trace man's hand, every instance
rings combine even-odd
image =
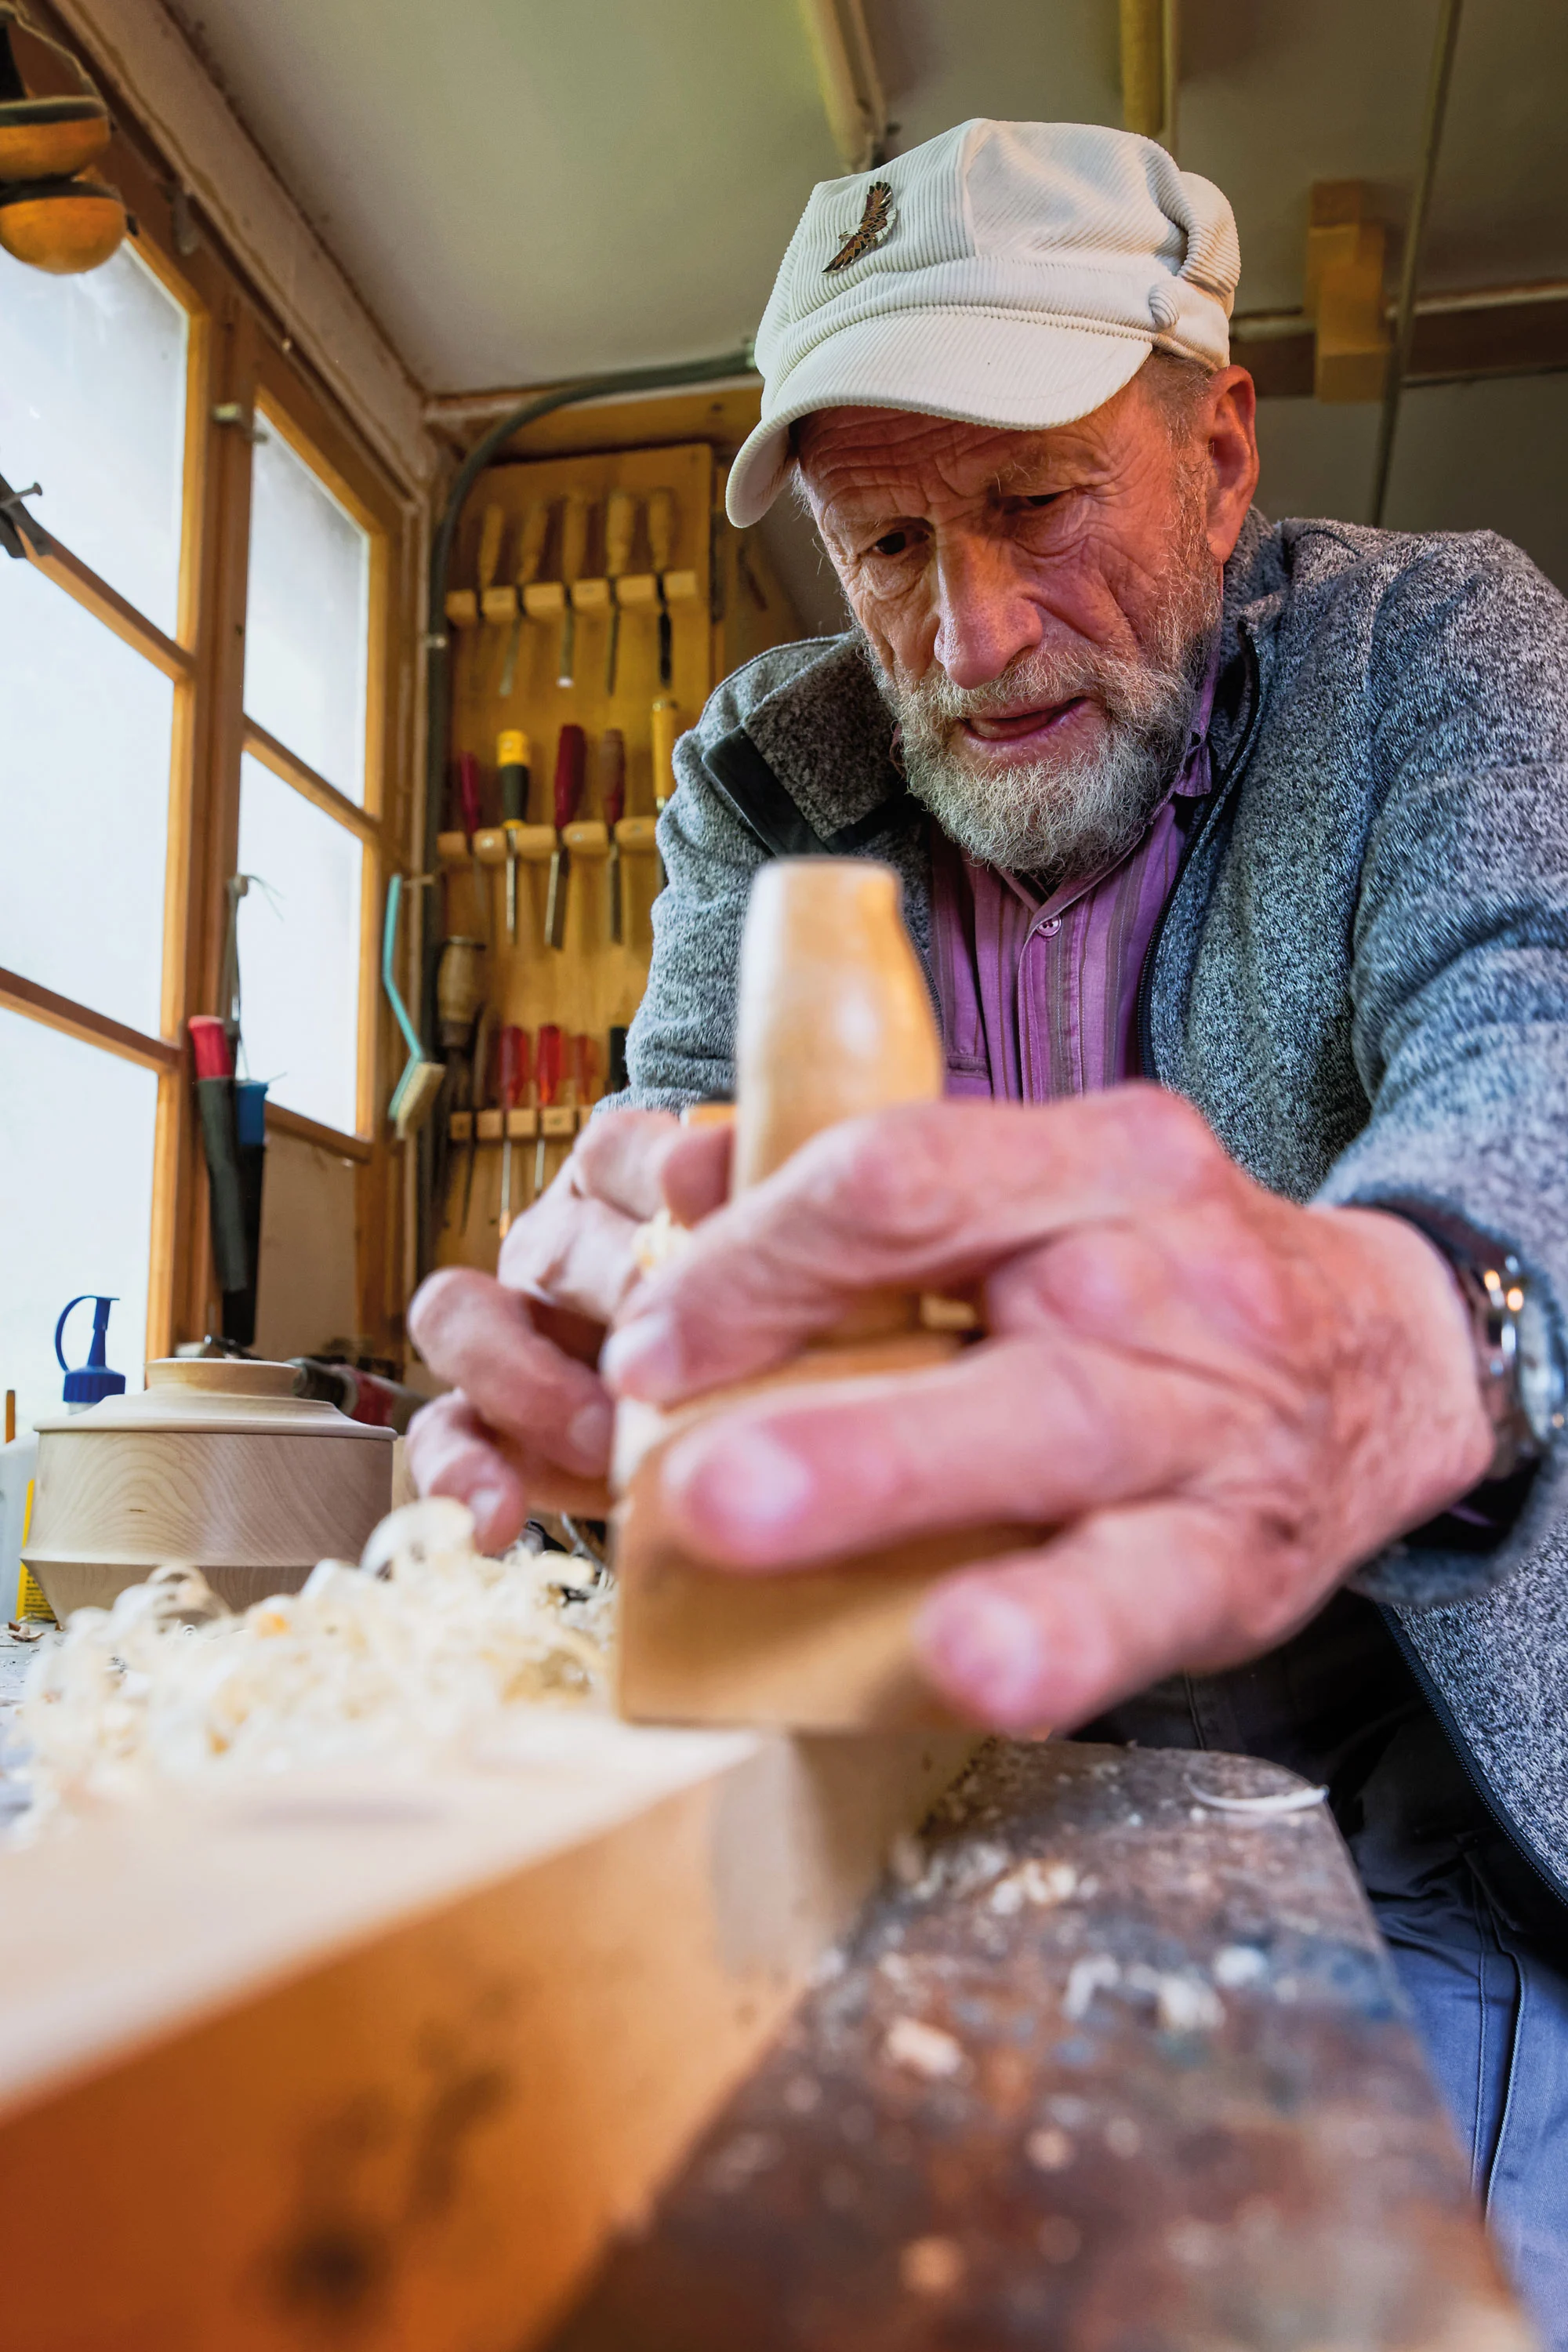
[[[603,1516],[614,1407],[595,1369],[606,1326],[637,1278],[630,1252],[636,1228],[668,1199],[683,1219],[703,1215],[723,1197],[726,1137],[683,1131],[670,1114],[626,1112],[594,1120],[549,1191],[514,1225],[501,1250],[498,1279],[467,1269],[446,1269],[426,1280],[410,1307],[409,1329],[426,1364],[456,1387],[417,1414],[408,1434],[411,1466],[422,1493],[456,1496],[473,1510],[479,1544],[495,1551],[517,1536],[531,1506]]]
[[[1214,1670],[1270,1648],[1301,1624],[1353,1568],[1484,1476],[1492,1452],[1464,1307],[1445,1261],[1411,1225],[1375,1212],[1302,1210],[1258,1186],[1228,1159],[1195,1112],[1170,1094],[1131,1086],[1046,1108],[943,1104],[888,1112],[822,1134],[769,1181],[708,1220],[687,1255],[629,1297],[602,1362],[612,1389],[662,1405],[765,1370],[832,1326],[859,1290],[978,1286],[989,1337],[942,1368],[869,1390],[791,1390],[726,1412],[676,1439],[665,1457],[664,1489],[673,1523],[694,1555],[744,1573],[783,1570],[930,1530],[1000,1519],[1039,1523],[1041,1547],[952,1576],[927,1601],[919,1637],[931,1679],[963,1710],[999,1728],[1068,1727],[1173,1669]]]

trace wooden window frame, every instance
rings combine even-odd
[[[363,846],[355,1129],[347,1134],[269,1102],[268,1132],[300,1139],[353,1163],[360,1331],[377,1355],[403,1355],[398,1165],[384,1121],[395,1052],[379,986],[379,914],[389,873],[408,864],[415,807],[416,674],[422,514],[417,494],[390,473],[328,390],[313,378],[247,285],[243,270],[203,227],[193,245],[174,214],[174,191],[142,133],[117,110],[117,131],[102,171],[123,193],[140,225],[135,252],[185,311],[188,326],[182,542],[175,635],[166,635],[64,545],[33,560],[37,568],[174,683],[160,1034],[151,1035],[0,968],[0,1005],[153,1070],[158,1083],[149,1263],[147,1353],[152,1358],[217,1328],[205,1179],[184,1034],[189,1014],[216,1009],[226,922],[225,882],[237,868],[241,755],[247,751],[356,835]],[[244,633],[248,554],[250,420],[279,432],[371,537],[364,804],[358,807],[243,715]],[[16,41],[25,76],[39,95],[65,86],[63,65],[19,29]]]

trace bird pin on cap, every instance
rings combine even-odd
[[[879,179],[868,188],[864,212],[859,224],[825,267],[824,275],[839,273],[882,243],[897,221],[897,214],[890,183]]]

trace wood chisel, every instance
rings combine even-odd
[[[534,1182],[534,1199],[541,1195],[544,1186],[547,1144],[543,1112],[556,1103],[563,1076],[563,1032],[557,1024],[542,1024],[538,1033],[535,1075],[540,1118],[540,1129],[536,1151]]]
[[[501,700],[510,697],[514,688],[523,625],[526,615],[526,591],[537,579],[542,566],[548,536],[550,511],[548,501],[535,500],[527,508],[520,531],[518,565],[515,579],[516,608],[498,692]]]
[[[560,730],[553,787],[553,817],[556,839],[551,860],[546,905],[545,935],[547,944],[557,950],[563,946],[571,857],[564,837],[565,827],[574,820],[581,803],[585,775],[586,742],[583,728],[570,721]]]
[[[500,565],[505,529],[504,507],[492,501],[483,509],[476,575],[478,604],[482,624],[489,627],[510,617],[514,606],[510,590],[499,591],[501,601],[498,608],[495,583]],[[481,627],[478,637],[475,667],[476,678],[482,674],[484,667],[485,627]]]
[[[616,692],[620,628],[620,609],[616,584],[628,569],[635,530],[637,507],[634,496],[622,488],[609,493],[605,509],[605,572],[610,595],[606,654],[605,695],[612,698]]]
[[[469,1219],[477,1163],[480,1110],[484,1106],[491,1016],[489,1003],[481,1005],[476,1023],[468,1087],[470,1121],[460,1230],[466,1233]]]
[[[512,1156],[511,1113],[519,1107],[529,1082],[529,1040],[526,1031],[513,1024],[501,1028],[499,1042],[498,1089],[502,1118],[502,1152],[499,1228],[503,1240],[512,1223],[511,1193]]]
[[[477,928],[487,943],[490,937],[489,890],[477,845],[481,822],[479,762],[474,753],[464,751],[458,758],[458,779],[463,824],[472,864]]]
[[[497,755],[501,821],[506,832],[506,926],[509,941],[515,943],[517,937],[517,830],[526,819],[531,782],[529,738],[520,730],[506,730],[498,738]]]
[[[626,813],[626,751],[624,731],[616,727],[605,730],[599,745],[598,761],[603,816],[609,840],[606,866],[609,937],[614,943],[624,940],[623,871],[616,829]]]
[[[657,583],[658,616],[658,632],[659,684],[668,687],[672,680],[672,624],[664,575],[670,568],[674,548],[675,515],[673,492],[667,488],[652,490],[647,500],[647,518],[649,550]]]
[[[569,689],[575,684],[576,611],[572,593],[584,570],[587,549],[591,506],[589,499],[580,493],[569,493],[563,502],[561,558],[561,579],[565,589],[557,686]]]

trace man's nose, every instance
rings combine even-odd
[[[939,546],[937,563],[938,626],[932,652],[953,686],[968,690],[984,685],[1000,676],[1014,659],[1040,643],[1043,615],[1028,592],[1011,547],[995,538],[976,534],[950,540]]]

